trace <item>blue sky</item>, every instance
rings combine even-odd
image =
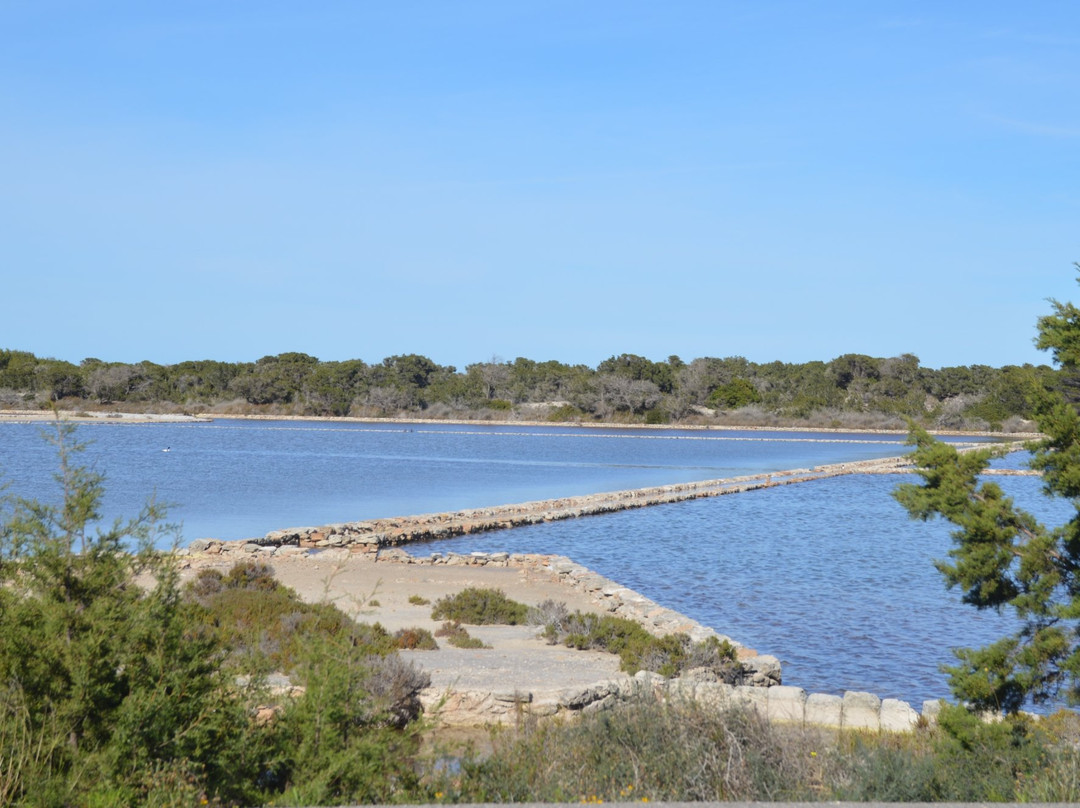
[[[1032,345],[1035,320],[1050,309],[1045,299],[1080,300],[1073,263],[1080,258],[1080,4],[1073,2],[581,2],[109,2],[0,0],[0,346],[77,362],[88,355],[115,361],[247,360],[298,350],[329,361],[416,352],[455,366],[520,356],[594,365],[611,355],[743,356],[757,362],[827,360],[850,351],[884,357],[914,352],[926,366],[1048,362]]]

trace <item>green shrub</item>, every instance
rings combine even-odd
[[[104,489],[102,476],[71,462],[80,448],[71,425],[58,424],[55,442],[59,453],[64,500],[57,506],[21,499],[5,500],[0,536],[0,803],[85,804],[108,794],[115,805],[146,802],[148,773],[186,771],[198,776],[200,790],[226,800],[247,801],[258,797],[254,786],[262,745],[248,718],[253,693],[236,685],[219,664],[224,650],[217,637],[203,627],[200,605],[180,599],[175,559],[154,549],[165,512],[151,501],[134,520],[96,527]],[[140,574],[148,587],[135,583]]]
[[[493,736],[490,756],[464,758],[460,772],[430,774],[433,788],[451,802],[624,802],[641,800],[678,802],[761,801],[952,801],[985,802],[1035,799],[1075,803],[1080,775],[1080,754],[1071,739],[1031,724],[994,728],[979,721],[980,728],[957,714],[946,718],[946,727],[904,734],[844,732],[770,724],[754,711],[702,709],[700,704],[675,698],[662,701],[644,691],[628,702],[604,711],[583,714],[572,722],[531,722]]]
[[[447,621],[435,632],[435,637],[444,637],[451,646],[466,649],[487,649],[492,648],[478,638],[472,637],[460,623]]]
[[[378,624],[358,624],[332,604],[324,603],[309,604],[301,600],[294,590],[266,577],[258,567],[248,562],[240,562],[226,575],[201,573],[186,587],[185,594],[202,605],[201,622],[230,651],[229,666],[249,672],[291,671],[301,663],[312,639],[319,636],[344,637],[370,655],[385,655],[395,650],[395,640]],[[219,575],[222,587],[216,591],[211,583]]]
[[[566,404],[552,409],[547,415],[547,420],[551,422],[575,422],[580,420],[587,414],[582,410],[572,405]]]
[[[645,423],[651,425],[657,425],[669,423],[670,418],[663,410],[658,407],[654,407],[645,411]]]
[[[438,645],[430,631],[424,628],[415,627],[399,629],[394,635],[397,648],[403,650],[438,650]]]
[[[696,644],[686,634],[671,634],[660,637],[654,636],[633,620],[605,615],[576,612],[571,615],[559,614],[544,627],[543,636],[551,643],[561,643],[572,648],[602,650],[619,655],[623,671],[633,674],[640,670],[650,670],[666,677],[674,677],[691,668],[709,668],[723,681],[738,682],[739,672],[735,650],[729,643],[712,637]]]
[[[414,594],[409,597],[408,600],[409,603],[415,605],[429,605],[430,601],[426,598],[419,595]]]
[[[152,501],[136,519],[94,532],[103,489],[101,476],[70,463],[73,427],[58,426],[64,502],[56,507],[22,499],[1,499],[0,528],[0,804],[116,806],[234,804],[424,801],[428,796],[416,778],[418,695],[430,678],[392,653],[395,642],[382,627],[358,625],[330,604],[303,604],[293,591],[275,581],[267,564],[243,562],[226,573],[203,571],[184,589],[174,557],[153,550],[163,512]],[[301,697],[275,696],[259,686],[259,672],[285,670],[305,688]],[[273,706],[273,720],[253,720],[258,706]]]
[[[499,624],[508,625],[525,624],[529,608],[523,604],[510,600],[501,590],[485,588],[468,588],[455,595],[447,596],[436,601],[432,613],[432,620],[448,620],[473,625]]]

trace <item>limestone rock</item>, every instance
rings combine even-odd
[[[766,714],[768,719],[775,722],[802,724],[804,722],[807,697],[805,690],[797,687],[778,685],[767,688]]]
[[[812,725],[835,728],[840,728],[842,723],[843,699],[839,696],[828,694],[815,693],[808,696],[805,708],[805,722]]]
[[[881,701],[879,697],[869,693],[853,691],[846,691],[843,697],[842,727],[846,729],[868,729],[876,731],[880,729],[880,715]]]
[[[770,687],[782,684],[782,674],[780,662],[776,657],[769,655],[760,655],[740,661],[746,683],[759,687]]]
[[[917,724],[920,715],[906,702],[892,698],[887,698],[882,701],[880,711],[880,728],[885,731],[898,732],[910,732]]]

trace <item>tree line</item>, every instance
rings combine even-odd
[[[884,358],[848,353],[828,361],[756,363],[740,357],[652,360],[631,353],[612,356],[594,367],[520,358],[473,363],[461,371],[417,354],[394,355],[372,365],[362,360],[322,361],[305,353],[287,352],[250,362],[186,361],[166,366],[145,360],[134,364],[87,358],[76,364],[23,351],[0,349],[0,408],[44,407],[55,403],[76,409],[120,406],[144,410],[233,413],[256,412],[293,415],[383,417],[409,415],[436,418],[502,418],[660,423],[708,423],[711,418],[743,424],[801,423],[824,426],[903,426],[909,418],[930,428],[1017,429],[1030,417],[1029,390],[1056,385],[1056,371],[1047,365],[923,367],[913,354]]]

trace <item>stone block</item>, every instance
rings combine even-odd
[[[716,709],[725,709],[733,705],[735,686],[721,682],[703,683],[698,686],[696,692],[697,701],[701,704]]]
[[[934,700],[927,700],[923,702],[922,709],[922,717],[927,724],[932,726],[937,723],[938,717],[945,702],[939,698]]]
[[[768,689],[743,685],[735,687],[732,699],[732,704],[758,713],[763,716],[767,715]]]
[[[805,709],[805,723],[825,727],[838,728],[842,727],[843,700],[840,696],[828,694],[815,693],[808,696]]]
[[[842,727],[846,729],[867,729],[876,731],[880,729],[880,713],[881,701],[879,697],[870,693],[851,691],[846,691],[843,697]]]
[[[807,699],[807,694],[802,688],[778,685],[764,689],[767,693],[767,718],[773,722],[793,723],[801,725],[805,717],[805,706]]]
[[[887,698],[882,701],[880,711],[880,727],[882,731],[899,732],[909,732],[913,730],[919,719],[918,713],[906,702],[891,698]]]

